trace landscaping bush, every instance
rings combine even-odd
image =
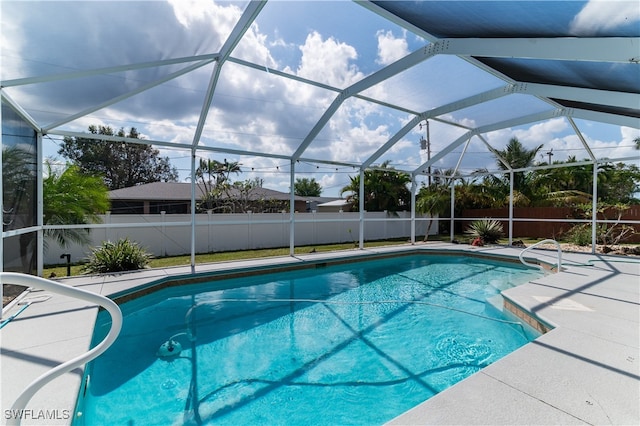
[[[504,234],[501,222],[493,219],[486,219],[482,220],[478,220],[471,223],[465,232],[473,238],[479,238],[485,244],[494,244],[498,242],[500,238],[502,238]]]
[[[566,234],[566,239],[571,243],[580,246],[587,246],[591,244],[592,240],[592,229],[591,224],[584,223],[573,226]]]
[[[102,273],[128,271],[137,270],[145,268],[149,262],[151,255],[144,250],[136,243],[131,241],[127,238],[121,239],[114,243],[110,241],[106,241],[99,247],[93,249],[83,270],[89,273]]]

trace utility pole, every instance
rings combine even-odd
[[[425,120],[426,139],[421,136],[420,142],[421,146],[421,150],[427,150],[427,158],[429,162],[431,158],[430,139],[429,121]],[[431,166],[430,164],[427,171],[428,175],[428,186],[431,186],[431,180],[432,182],[431,173]],[[420,123],[420,130],[422,130],[424,124]]]
[[[551,165],[551,157],[554,155],[552,151],[553,151],[553,148],[551,148],[551,150],[546,153],[548,157],[548,164]]]

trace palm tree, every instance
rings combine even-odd
[[[593,169],[592,165],[570,165],[577,162],[576,156],[570,156],[565,163],[568,167],[561,167],[536,171],[531,178],[532,186],[537,190],[537,197],[540,201],[542,205],[551,205],[559,207],[564,206],[574,206],[580,204],[591,202],[591,198],[593,177]]]
[[[522,169],[532,166],[535,158],[543,146],[542,144],[531,150],[526,149],[522,143],[514,136],[503,150],[499,150],[491,149],[496,157],[496,161],[501,170],[516,169]],[[514,190],[524,194],[529,192],[527,189],[527,179],[530,175],[522,171],[514,174]],[[504,164],[500,159],[504,160],[508,164]]]
[[[36,174],[36,168],[34,162],[34,155],[23,149],[17,146],[4,147],[2,151],[3,215],[3,230],[12,229],[34,225],[34,214],[35,210],[32,208],[35,196]]]
[[[43,224],[48,225],[59,225],[96,223],[100,221],[98,215],[106,212],[110,206],[110,201],[107,187],[101,177],[86,175],[81,172],[79,167],[74,165],[67,165],[66,169],[60,173],[53,171],[50,162],[46,161],[47,176],[43,179]],[[74,229],[65,229],[45,230],[44,234],[56,240],[61,246],[65,247],[71,242],[88,245],[90,229],[72,228]]]
[[[236,162],[228,162],[225,158],[223,163],[216,160],[204,159],[200,159],[198,167],[195,172],[195,176],[202,184],[204,189],[202,196],[202,208],[207,209],[214,209],[217,205],[223,194],[230,198],[231,183],[230,178],[231,172],[236,174],[241,173],[240,163]],[[224,206],[226,209],[230,206]]]
[[[450,192],[449,185],[441,183],[435,183],[429,186],[422,186],[416,196],[416,212],[423,214],[428,214],[430,218],[424,237],[424,241],[427,241],[433,222],[433,216],[440,215],[445,213],[450,204]]]
[[[393,214],[402,209],[408,209],[410,205],[411,194],[407,186],[411,181],[410,176],[406,173],[397,171],[390,167],[388,161],[382,164],[379,169],[365,170],[364,175],[364,182],[365,192],[364,194],[365,210],[370,211],[387,211]],[[360,175],[354,177],[350,177],[350,184],[342,188],[341,195],[347,192],[352,192],[347,198],[357,210],[359,205]]]
[[[3,147],[2,154],[2,167],[3,173],[2,177],[3,217],[3,231],[31,226],[35,224],[36,173],[35,158],[34,154],[18,146]],[[32,272],[35,261],[34,251],[28,249],[34,242],[33,233],[23,233],[18,236],[20,256],[22,264],[22,272]]]

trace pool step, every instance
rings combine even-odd
[[[495,309],[500,312],[503,312],[503,308],[504,304],[503,297],[499,294],[486,298],[486,301],[487,307],[491,307]]]
[[[490,286],[500,291],[504,291],[505,290],[513,287],[513,286],[510,282],[506,281],[506,282],[498,280],[491,280],[489,283]]]

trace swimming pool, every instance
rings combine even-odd
[[[524,345],[536,335],[498,310],[500,290],[532,280],[540,273],[519,266],[471,257],[413,255],[308,269],[244,277],[178,287],[170,287],[123,304],[124,329],[113,347],[87,367],[74,424],[380,424],[389,420]],[[99,341],[108,328],[108,316],[99,316],[94,340]]]

